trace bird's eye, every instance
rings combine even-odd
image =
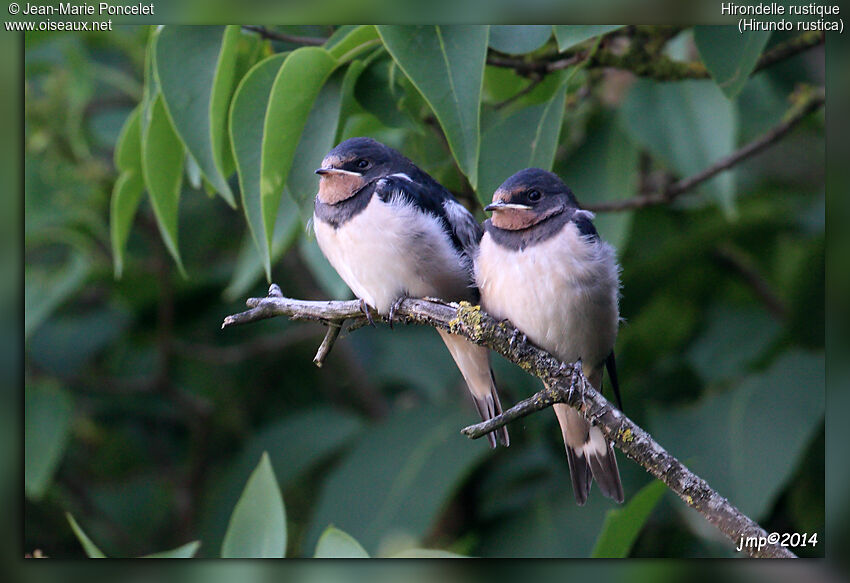
[[[370,163],[369,162],[369,161],[365,159],[361,159],[356,162],[356,167],[360,169],[364,169],[368,167]]]
[[[540,191],[536,190],[530,190],[532,191],[528,192],[527,196],[530,201],[535,202],[540,200],[542,195],[541,195]]]

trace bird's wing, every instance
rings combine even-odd
[[[592,220],[595,216],[592,212],[584,210],[576,209],[573,214],[570,220],[576,225],[581,235],[594,239],[598,239],[598,233],[593,224]]]
[[[413,205],[421,211],[431,215],[441,222],[452,240],[453,245],[461,252],[471,257],[478,245],[483,234],[482,229],[469,211],[458,202],[438,183],[431,181],[418,181],[403,173],[397,173],[377,180],[375,194],[385,202],[395,199]]]
[[[455,237],[460,243],[463,249],[468,256],[472,257],[479,244],[483,234],[483,229],[470,212],[454,198],[446,198],[443,202],[443,206],[450,226]]]

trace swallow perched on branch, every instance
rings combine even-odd
[[[591,221],[593,214],[580,209],[572,191],[553,173],[532,168],[518,172],[504,182],[494,193],[492,203],[484,209],[494,213],[484,224],[484,233],[475,261],[475,274],[483,308],[496,318],[510,320],[531,342],[565,362],[580,362],[587,379],[597,390],[601,390],[603,369],[606,365],[619,404],[620,400],[613,349],[619,323],[619,269],[613,248],[601,240]],[[576,500],[580,506],[586,502],[593,477],[604,495],[622,503],[624,497],[614,450],[598,428],[594,427],[575,410],[565,404],[555,404],[554,409],[562,431]]]
[[[436,297],[451,301],[478,301],[478,295],[473,283],[472,258],[483,232],[472,215],[440,184],[397,151],[372,139],[359,137],[346,140],[329,152],[316,172],[321,176],[314,209],[313,225],[320,248],[336,271],[361,301],[362,308],[368,317],[368,305],[391,319],[395,309],[405,297]],[[461,337],[438,330],[463,376],[482,419],[487,420],[503,412],[490,366],[488,350]],[[510,443],[506,427],[488,434],[491,447],[495,447],[497,438],[505,447]]]

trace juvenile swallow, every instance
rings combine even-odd
[[[478,295],[473,283],[472,258],[482,235],[481,227],[470,213],[439,183],[398,152],[373,139],[360,137],[346,140],[328,153],[317,172],[321,177],[314,208],[313,224],[319,246],[331,264],[359,299],[368,316],[368,306],[391,318],[400,301],[408,297],[437,297],[450,301],[478,301]],[[479,413],[484,421],[500,414],[502,410],[491,369],[488,350],[461,337],[438,330],[464,378]],[[505,446],[510,445],[506,427],[488,434],[491,447],[495,447],[497,438]]]
[[[620,399],[613,348],[619,325],[619,269],[613,248],[601,240],[591,221],[593,214],[580,209],[572,191],[553,173],[531,167],[514,174],[495,191],[492,203],[484,209],[494,213],[484,224],[484,232],[475,261],[475,274],[483,308],[496,318],[509,320],[533,343],[565,362],[580,362],[584,373],[595,388],[601,390],[605,365],[619,404]],[[575,498],[580,506],[586,502],[593,477],[604,495],[622,503],[624,497],[614,450],[599,429],[593,426],[576,411],[565,404],[555,404],[554,408],[563,435]]]

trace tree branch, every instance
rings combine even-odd
[[[527,342],[520,341],[522,334],[506,321],[497,321],[477,307],[463,301],[457,304],[428,299],[405,299],[396,310],[394,321],[427,325],[463,336],[476,343],[492,349],[543,381],[546,388],[489,421],[465,428],[462,432],[473,439],[518,418],[560,402],[569,404],[598,426],[614,445],[673,490],[687,505],[695,509],[720,530],[737,547],[742,537],[768,537],[766,531],[736,508],[663,448],[647,433],[618,410],[590,385],[577,366],[563,363]],[[290,319],[333,322],[350,319],[356,324],[366,319],[358,301],[303,301],[278,296],[274,285],[270,297],[247,299],[250,310],[226,317],[221,328],[248,323],[277,316],[286,316]],[[764,547],[744,546],[753,557],[795,557],[787,549],[776,544],[767,543]]]
[[[314,37],[291,35],[268,29],[264,26],[252,25],[242,25],[242,29],[259,34],[262,38],[277,41],[310,46],[321,46],[329,39],[321,37]]]
[[[810,92],[803,102],[791,108],[786,114],[782,122],[761,136],[698,173],[674,182],[661,191],[642,195],[622,200],[603,202],[585,205],[585,209],[597,212],[609,212],[631,210],[669,203],[720,173],[753,156],[779,141],[811,113],[819,109],[825,102],[825,96],[822,88]]]
[[[706,79],[711,77],[704,64],[698,61],[686,62],[675,61],[660,53],[658,43],[649,43],[652,50],[633,39],[632,44],[628,50],[622,53],[608,49],[591,54],[591,51],[583,50],[566,55],[558,53],[534,60],[521,58],[509,57],[491,53],[487,59],[487,65],[513,69],[520,75],[543,75],[575,65],[588,59],[587,68],[615,68],[629,71],[640,77],[650,78],[659,81],[677,81],[691,79]],[[826,35],[821,31],[811,31],[799,35],[772,48],[761,56],[754,69],[752,74],[806,51],[823,43]]]

